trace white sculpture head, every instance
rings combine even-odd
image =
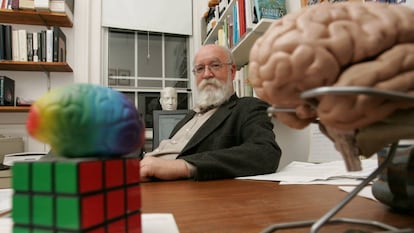
[[[171,87],[165,87],[160,93],[160,103],[162,107],[162,110],[176,110],[177,108],[177,92],[175,88]]]

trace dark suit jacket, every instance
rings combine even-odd
[[[275,172],[278,166],[281,154],[281,150],[275,140],[275,136],[273,132],[273,125],[266,111],[269,106],[268,104],[254,97],[247,97],[239,98],[234,94],[229,101],[220,106],[214,114],[205,122],[179,154],[178,158],[183,159],[197,167],[197,172],[194,178],[196,180],[205,180],[229,178],[270,173]],[[170,138],[187,122],[196,114],[193,110],[176,125],[171,134]]]

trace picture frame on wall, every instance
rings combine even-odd
[[[117,75],[121,77],[130,77],[131,73],[130,70],[124,69],[118,69]],[[125,86],[130,86],[131,84],[131,80],[129,79],[120,79],[122,78],[118,79],[118,85]]]
[[[117,76],[117,69],[112,69],[111,67],[108,71],[108,85],[113,86],[113,85],[117,85],[117,80],[114,78],[112,78],[110,77]]]

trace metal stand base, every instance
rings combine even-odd
[[[311,226],[310,233],[316,233],[324,224],[335,224],[344,223],[359,224],[371,226],[379,228],[385,230],[380,232],[400,232],[398,233],[414,232],[414,229],[399,229],[395,227],[379,222],[370,220],[363,220],[348,218],[337,218],[331,219],[337,213],[349,202],[368,184],[380,174],[392,161],[398,146],[398,142],[394,142],[391,146],[387,156],[383,163],[380,164],[376,170],[375,170],[365,179],[357,186],[338,204],[319,219],[315,221],[301,221],[286,223],[274,224],[266,228],[262,233],[269,233],[284,229],[295,228],[299,228],[304,227]]]

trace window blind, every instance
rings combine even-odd
[[[109,27],[136,30],[159,32],[186,35],[192,35],[192,0],[102,0],[102,26]]]

